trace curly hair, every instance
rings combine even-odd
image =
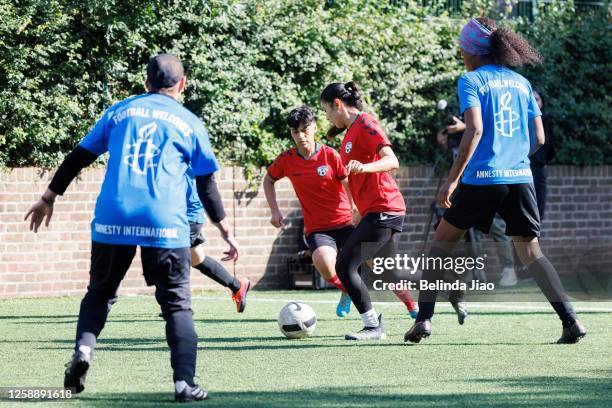
[[[495,64],[512,67],[524,65],[539,65],[542,61],[542,57],[540,53],[519,34],[507,28],[503,27],[497,28],[494,20],[486,17],[477,17],[476,20],[488,28],[493,32],[491,36],[491,52],[490,56]]]

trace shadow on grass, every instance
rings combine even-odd
[[[39,315],[0,315],[0,320],[10,321],[11,324],[24,325],[44,325],[75,324],[78,319],[78,315],[71,314],[61,315]],[[477,316],[497,316],[518,315],[541,316],[549,316],[554,317],[554,311],[540,310],[479,310],[478,308],[470,311],[470,315]],[[122,313],[115,317],[111,314],[108,319],[108,323],[123,323],[156,322],[163,322],[163,319],[154,313],[149,314],[145,313],[131,314]],[[242,318],[237,315],[235,319],[201,318],[194,318],[195,324],[205,324],[246,323],[276,323],[276,319],[272,318]],[[579,315],[607,315],[612,313],[607,311],[579,311]],[[392,321],[405,319],[404,314],[387,314],[386,319]],[[451,310],[439,310],[435,315],[453,315],[456,313]],[[332,318],[318,318],[318,322],[333,321],[338,321],[338,319]]]
[[[266,344],[240,344],[238,343],[234,346],[220,346],[208,345],[209,342],[202,340],[198,342],[198,351],[207,352],[212,350],[223,351],[236,351],[287,350],[310,349],[325,348],[370,347],[402,347],[401,343],[369,343],[347,342],[338,337],[336,339],[342,343],[322,343],[303,341],[297,342],[284,339],[266,339]],[[159,346],[160,343],[143,343],[136,345],[121,341],[114,345],[105,344],[100,341],[95,349],[100,351],[123,352],[153,352],[168,353],[170,349],[166,346]],[[75,341],[66,342],[62,341],[58,347],[46,346],[36,347],[36,349],[43,350],[49,350],[72,349]],[[157,345],[153,347],[146,347],[147,344]]]
[[[76,320],[79,316],[74,314],[66,315],[56,315],[50,314],[48,315],[0,315],[0,320],[10,320],[15,319],[19,320],[24,319],[56,319],[61,318],[59,319],[70,318]]]
[[[283,350],[345,348],[352,347],[418,347],[425,350],[429,347],[469,346],[479,347],[494,346],[548,346],[561,347],[552,342],[542,342],[538,343],[528,342],[454,342],[413,344],[399,341],[389,342],[359,342],[345,341],[342,336],[318,336],[309,339],[301,340],[290,340],[282,337],[242,338],[200,338],[198,345],[198,350],[204,351],[219,350],[217,351]],[[140,351],[165,353],[169,351],[165,339],[138,339],[126,338],[108,339],[100,338],[97,344],[97,349],[102,351],[121,352],[132,351],[136,352]],[[47,346],[40,346],[35,348],[43,350],[73,349],[74,340],[46,340]],[[18,343],[15,341],[0,341],[0,343]],[[218,342],[223,344],[234,343],[230,345],[217,346]],[[40,344],[41,341],[31,341]]]
[[[484,311],[477,309],[472,310],[474,311],[469,310],[469,302],[468,304],[468,310],[471,315],[495,316],[496,315],[540,315],[544,316],[548,315],[554,318],[556,318],[555,312],[552,308],[548,311],[544,310],[540,311],[526,310],[519,310],[493,311]],[[601,315],[612,314],[612,312],[606,311],[580,311],[578,308],[577,315]]]
[[[335,348],[361,346],[391,347],[413,347],[417,346],[422,348],[433,347],[464,346],[518,346],[551,345],[558,347],[553,340],[544,342],[524,341],[495,341],[461,342],[442,332],[435,336],[447,341],[435,342],[426,341],[420,344],[405,343],[399,340],[391,342],[387,341],[377,342],[356,342],[344,340],[343,334],[331,335],[316,335],[307,339],[293,340],[280,336],[265,336],[213,337],[199,336],[199,350],[220,350],[224,351],[241,350],[260,350],[320,348]],[[167,352],[166,339],[162,337],[146,338],[130,337],[110,338],[103,335],[97,340],[97,349],[111,351],[140,351]],[[40,346],[36,349],[73,349],[74,339],[65,339],[29,340],[25,339],[15,340],[6,340],[0,339],[0,344],[8,344],[35,343]]]
[[[495,407],[518,406],[591,407],[609,407],[612,403],[612,387],[608,378],[550,377],[523,377],[497,380],[483,379],[474,380],[482,384],[481,392],[425,394],[411,392],[411,386],[406,386],[403,390],[396,387],[349,386],[341,388],[320,387],[280,391],[239,391],[235,392],[213,391],[203,407],[247,407],[251,408],[266,407],[374,407],[421,407],[442,406],[453,407],[480,406]],[[107,394],[101,393],[91,395],[83,394],[76,398],[93,407],[146,406],[155,407],[173,403],[172,393],[129,393]],[[438,392],[443,384],[432,384],[432,392]],[[498,391],[499,387],[503,387],[503,391]]]
[[[11,324],[20,325],[49,325],[72,324],[76,324],[79,316],[65,316],[70,320],[57,320],[61,316],[15,316],[11,317],[5,316],[0,316],[0,319],[7,319]],[[246,319],[242,318],[230,319],[214,319],[203,318],[194,320],[195,324],[211,325],[232,323],[236,324],[255,323],[264,323],[277,324],[277,319]],[[142,318],[141,314],[139,318],[114,318],[110,315],[106,324],[125,323],[143,323],[158,322],[163,323],[163,319],[157,315],[153,315],[149,318]],[[317,322],[336,321],[339,319],[326,319],[318,318]]]
[[[166,339],[161,337],[159,338],[131,338],[127,337],[123,338],[114,338],[100,337],[97,341],[97,346],[114,345],[122,344],[127,347],[148,344],[166,343]],[[275,337],[266,337],[262,336],[260,337],[200,337],[198,342],[213,343],[218,343],[265,342],[276,341],[287,342],[291,340],[289,340],[279,336]],[[5,343],[42,343],[71,344],[75,343],[73,339],[33,340],[27,340],[0,340],[0,344]],[[320,339],[339,339],[339,336],[318,336],[311,339],[317,340]]]

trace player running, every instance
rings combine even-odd
[[[470,20],[463,28],[460,35],[461,54],[468,72],[459,79],[458,90],[461,111],[466,119],[466,129],[447,181],[440,189],[437,199],[439,206],[447,208],[434,236],[430,256],[443,258],[450,255],[456,243],[468,228],[475,227],[487,234],[496,212],[506,221],[506,234],[511,236],[520,257],[562,321],[563,331],[557,343],[575,343],[587,333],[579,321],[564,291],[556,270],[541,251],[538,239],[540,232],[540,220],[530,166],[529,156],[544,143],[545,137],[540,112],[529,81],[507,67],[540,63],[541,58],[538,52],[519,35],[506,28],[497,28],[493,20],[481,17]],[[430,335],[437,290],[420,291],[419,298],[420,311],[415,323],[405,334],[405,341],[417,342]],[[443,270],[426,270],[424,277],[432,283],[442,278]],[[530,129],[535,131],[535,142],[530,136]]]
[[[250,289],[250,281],[245,278],[236,278],[226,270],[224,266],[209,256],[205,255],[203,244],[205,240],[201,230],[205,220],[204,211],[220,232],[222,237],[230,247],[222,261],[237,261],[239,257],[238,244],[227,224],[225,210],[213,174],[200,177],[196,180],[190,168],[186,174],[188,186],[187,197],[187,217],[189,222],[191,251],[191,265],[205,275],[221,285],[232,290],[232,299],[236,304],[237,312],[242,313],[246,306],[247,294]]]
[[[126,99],[111,106],[80,143],[64,160],[41,199],[32,206],[25,218],[31,217],[30,228],[36,233],[44,218],[47,227],[50,221],[56,196],[62,195],[75,176],[105,152],[109,152],[105,177],[96,205],[92,228],[92,251],[89,286],[80,306],[74,353],[65,372],[64,387],[74,387],[77,393],[83,391],[86,375],[92,363],[97,338],[104,327],[109,313],[109,302],[114,296],[140,245],[144,278],[148,286],[155,285],[155,295],[166,321],[166,337],[170,350],[176,401],[205,400],[207,393],[194,383],[197,348],[197,340],[191,308],[189,230],[185,198],[187,193],[185,174],[189,164],[197,179],[215,172],[219,168],[203,123],[177,101],[187,84],[183,66],[178,58],[169,54],[160,54],[150,59],[147,69],[146,93]]]
[[[382,323],[382,316],[378,316],[372,305],[367,288],[360,275],[359,268],[366,260],[372,258],[402,230],[406,208],[402,194],[389,172],[399,167],[399,163],[391,147],[391,143],[378,123],[372,116],[362,111],[363,101],[357,86],[354,82],[343,83],[332,83],[325,88],[320,97],[321,104],[327,118],[334,126],[328,135],[334,136],[347,129],[341,145],[340,154],[341,161],[348,174],[349,189],[361,219],[346,241],[338,256],[336,267],[337,273],[361,316],[364,326],[359,332],[345,335],[346,340],[384,339],[386,337]],[[368,243],[368,248],[362,251],[363,243]]]
[[[277,227],[282,227],[284,219],[276,201],[275,182],[284,177],[289,177],[300,202],[304,219],[307,242],[312,254],[313,263],[322,276],[330,283],[341,290],[342,294],[335,313],[340,317],[345,317],[350,311],[350,298],[335,271],[338,250],[342,247],[354,229],[353,222],[354,215],[358,215],[353,205],[348,187],[347,172],[337,152],[328,146],[315,142],[316,124],[315,114],[306,106],[294,109],[288,116],[287,121],[296,146],[281,154],[269,168],[264,180],[264,190],[269,205],[272,211],[271,223]],[[416,317],[416,305],[407,291],[397,291],[396,295],[402,300],[411,314]]]
[[[306,105],[290,111],[287,120],[295,146],[279,155],[269,167],[263,183],[266,198],[272,213],[270,223],[278,228],[284,226],[284,218],[276,199],[275,182],[285,177],[289,178],[300,203],[304,220],[304,230],[314,266],[321,274],[325,280],[341,291],[341,296],[336,309],[337,316],[346,317],[350,311],[350,298],[335,272],[336,255],[338,250],[353,230],[352,222],[351,199],[343,186],[346,182],[347,173],[336,151],[328,146],[315,142],[316,124],[315,114]]]

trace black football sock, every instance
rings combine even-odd
[[[418,297],[419,311],[416,320],[418,322],[431,319],[434,313],[436,299],[438,291],[436,290],[421,290]],[[444,273],[443,269],[434,268],[424,269],[423,274],[421,279],[425,280],[430,284],[443,279]],[[444,258],[451,255],[446,251],[437,247],[432,247],[428,255],[428,258]],[[438,262],[433,262],[434,266]]]
[[[565,293],[557,271],[547,258],[543,256],[530,264],[528,270],[546,297],[561,320],[564,327],[569,327],[576,321],[577,317],[575,312]]]
[[[193,267],[199,270],[205,275],[225,287],[228,287],[234,294],[238,291],[240,287],[240,281],[233,276],[218,262],[212,258],[208,256],[206,256],[203,262]]]

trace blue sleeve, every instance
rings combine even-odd
[[[460,113],[462,114],[468,109],[474,107],[479,107],[481,106],[477,91],[477,87],[464,75],[459,78],[458,84],[458,94],[460,105]]]
[[[216,172],[220,167],[211,146],[207,131],[202,124],[194,134],[193,146],[190,163],[195,176],[207,175]]]
[[[535,98],[532,90],[530,86],[529,91],[529,93],[527,102],[528,110],[528,119],[532,119],[536,117],[541,116],[542,114]]]
[[[106,130],[108,121],[112,115],[114,110],[111,108],[104,113],[87,135],[83,138],[79,144],[81,147],[98,156],[104,154],[108,149],[107,131]]]

